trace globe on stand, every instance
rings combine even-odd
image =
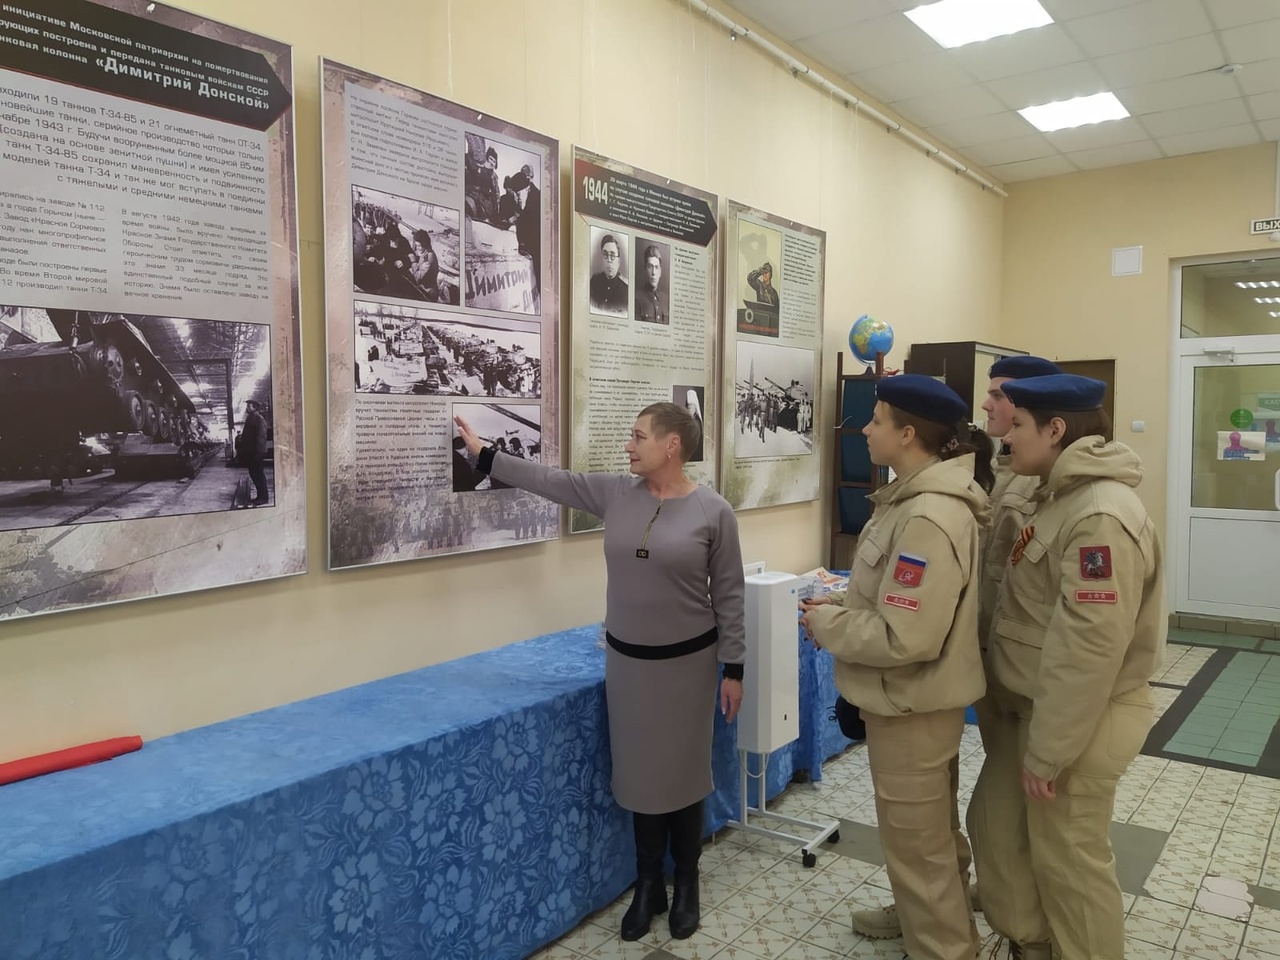
[[[887,356],[894,345],[894,333],[892,327],[886,322],[864,314],[857,319],[850,328],[848,340],[851,352],[857,360],[875,369],[877,364],[877,354]]]

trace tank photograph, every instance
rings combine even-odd
[[[259,324],[2,305],[0,309],[0,531],[267,507],[274,503],[271,404],[270,327]]]
[[[504,398],[509,397],[536,398],[541,395],[541,338],[536,322],[508,319],[468,318],[468,322],[414,307],[357,300],[354,305],[356,352],[354,371],[356,391],[362,394],[400,394]]]

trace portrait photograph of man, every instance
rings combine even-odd
[[[628,316],[630,293],[626,276],[630,236],[615,230],[592,226],[590,232],[591,274],[589,284],[589,301],[592,314],[622,317]]]
[[[670,258],[670,248],[668,244],[637,237],[638,254],[635,265],[635,319],[640,322],[668,325],[670,321],[670,287],[668,278]]]

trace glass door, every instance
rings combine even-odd
[[[1181,520],[1178,528],[1180,569],[1169,571],[1176,582],[1175,595],[1177,611],[1217,616],[1280,621],[1280,456],[1280,352],[1252,350],[1238,355],[1231,344],[1218,343],[1200,353],[1181,357],[1178,421],[1182,424],[1177,489]]]

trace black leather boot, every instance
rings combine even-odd
[[[625,941],[639,940],[649,932],[653,916],[663,914],[668,908],[667,892],[663,872],[663,864],[666,852],[668,831],[667,815],[654,815],[633,813],[638,875],[633,900],[622,920],[621,939]]]
[[[702,844],[703,802],[699,802],[669,814],[672,854],[675,866],[673,898],[669,921],[671,936],[676,939],[688,939],[699,928],[700,916],[698,863]]]

